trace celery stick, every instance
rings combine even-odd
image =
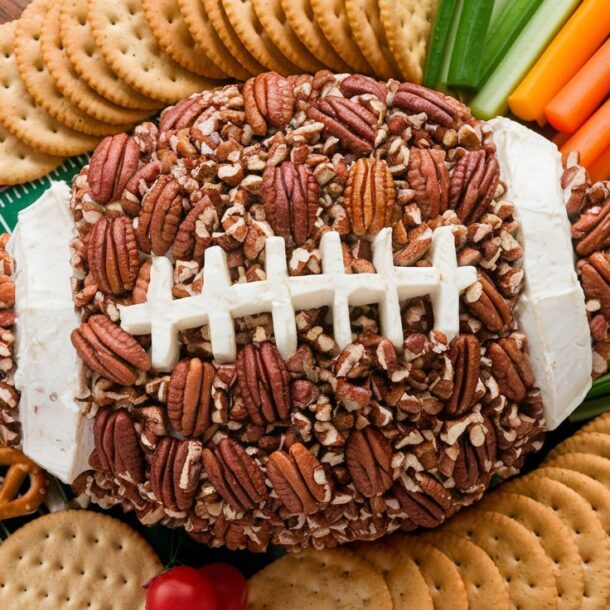
[[[436,89],[446,92],[450,63],[457,35],[461,15],[464,2],[464,0],[458,0],[457,5],[454,10],[453,17],[453,22],[447,37],[438,81],[435,86]]]
[[[432,37],[429,48],[424,72],[423,83],[425,86],[434,87],[438,81],[440,72],[442,65],[444,52],[448,39],[448,35],[453,23],[453,19],[458,0],[441,0],[440,3],[434,25]]]
[[[506,112],[508,96],[513,92],[578,4],[580,0],[543,0],[541,5],[519,35],[498,66],[476,96],[472,100],[470,105],[474,115],[485,120]]]
[[[598,397],[610,394],[610,374],[607,374],[593,381],[592,387],[588,393],[586,399],[598,398]]]
[[[488,79],[514,41],[540,5],[543,0],[515,0],[505,6],[505,10],[499,15],[496,23],[490,28],[485,42],[479,82],[479,86]]]
[[[498,21],[501,17],[503,13],[507,6],[509,6],[512,0],[495,0],[490,22],[490,29],[496,26]]]
[[[568,417],[571,422],[579,422],[591,419],[606,412],[610,411],[610,396],[606,396],[593,400],[588,400],[584,402]]]

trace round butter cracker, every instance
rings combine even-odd
[[[562,442],[550,451],[545,461],[546,463],[561,455],[573,453],[585,453],[602,457],[610,460],[610,436],[602,432],[580,432]]]
[[[606,488],[610,490],[610,460],[603,457],[586,453],[571,453],[558,456],[544,463],[544,467],[554,467],[572,470],[582,473],[603,484]]]
[[[115,609],[144,610],[146,593],[142,585],[162,571],[163,567],[155,553],[142,537],[125,524],[108,516],[93,512],[72,510],[54,513],[38,518],[19,529],[0,545],[0,607],[13,610],[108,610]]]
[[[610,435],[610,412],[601,415],[589,422],[581,428],[577,434],[591,432],[596,432],[608,434]]]

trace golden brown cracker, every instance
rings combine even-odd
[[[44,18],[40,38],[43,61],[60,92],[65,96],[67,100],[82,111],[100,121],[127,129],[130,124],[142,121],[150,115],[152,111],[130,109],[119,106],[102,97],[87,85],[78,75],[68,57],[62,42],[60,30],[60,21],[61,3],[52,3]]]
[[[20,77],[15,57],[13,43],[16,21],[0,25],[0,90],[0,123],[19,140],[34,149],[51,155],[64,156],[76,155],[93,149],[100,139],[71,130],[55,120],[43,109],[38,106],[27,91]]]
[[[376,76],[383,79],[398,78],[400,73],[390,49],[385,35],[385,31],[381,22],[379,7],[377,0],[345,0],[345,8],[350,26],[355,40],[366,59],[373,69]]]
[[[53,513],[34,520],[19,529],[0,545],[0,607],[15,610],[71,610],[121,608],[133,610],[144,610],[146,593],[142,585],[162,571],[163,567],[154,551],[143,538],[128,526],[114,518],[94,512],[72,510]]]
[[[16,60],[20,75],[28,91],[32,96],[37,104],[46,110],[54,119],[72,129],[86,134],[103,136],[126,130],[127,125],[112,125],[96,120],[90,115],[80,110],[64,97],[56,85],[50,73],[44,65],[40,39],[44,17],[50,5],[50,0],[34,0],[25,10],[17,23],[14,42]]]
[[[600,432],[581,432],[567,439],[559,444],[550,451],[545,461],[549,461],[563,454],[578,453],[586,453],[599,456],[610,460],[610,435]]]
[[[391,594],[393,605],[393,610],[410,610],[414,608],[421,610],[434,610],[432,597],[428,586],[420,570],[413,560],[396,548],[392,548],[383,541],[359,544],[351,549],[368,561],[381,573]]]
[[[406,81],[420,83],[423,77],[423,69],[429,40],[438,5],[438,0],[378,0],[381,18],[387,40],[402,77]]]
[[[59,0],[61,5],[60,26],[62,44],[74,68],[82,80],[97,93],[115,104],[131,109],[157,110],[161,107],[161,103],[141,94],[130,87],[115,73],[105,61],[95,44],[89,23],[87,19],[87,0]]]
[[[468,600],[464,583],[456,566],[450,559],[435,547],[421,538],[405,535],[391,537],[386,539],[386,544],[413,560],[420,570],[429,588],[435,610],[459,610],[468,608]]]
[[[560,482],[544,477],[525,477],[513,480],[503,486],[506,491],[525,495],[552,508],[568,528],[577,546],[582,560],[585,580],[585,591],[582,603],[582,610],[601,610],[606,608],[606,602],[610,594],[610,543],[602,526],[591,507],[579,494]]]
[[[353,38],[353,34],[350,27],[345,8],[344,0],[310,0],[312,10],[316,20],[325,36],[337,53],[354,71],[365,74],[374,74],[374,71],[362,53],[358,45]]]
[[[596,432],[608,434],[610,435],[610,412],[601,415],[589,422],[581,428],[577,434],[581,433],[592,432]]]
[[[610,460],[602,457],[586,453],[572,453],[561,455],[545,462],[544,466],[561,468],[578,471],[584,474],[603,484],[606,488],[610,490]]]
[[[289,26],[300,40],[310,52],[315,57],[332,71],[339,72],[350,72],[351,68],[337,53],[323,33],[313,14],[311,6],[311,0],[279,0],[286,17]]]
[[[254,58],[239,38],[232,26],[227,16],[221,0],[201,0],[211,23],[225,46],[237,62],[243,66],[243,68],[253,75],[265,72],[266,68]]]
[[[558,596],[552,568],[552,564],[534,534],[517,522],[499,513],[477,510],[470,510],[456,516],[437,532],[441,535],[445,530],[467,539],[481,548],[493,560],[506,582],[512,607],[530,610],[556,609]]]
[[[602,483],[580,472],[563,468],[545,466],[532,471],[531,476],[544,476],[560,482],[569,487],[580,495],[589,503],[606,532],[610,535],[610,490]]]
[[[64,157],[49,155],[35,150],[23,143],[0,124],[0,185],[12,185],[32,181],[45,175],[54,169],[63,161]]]
[[[202,0],[177,0],[180,11],[194,40],[202,52],[225,73],[240,80],[247,80],[251,75],[231,54],[225,46],[214,28],[203,4]]]
[[[318,60],[297,37],[290,26],[283,9],[280,0],[251,0],[254,11],[266,33],[277,48],[288,60],[302,71],[312,73],[327,67]]]
[[[254,9],[252,0],[222,0],[226,16],[236,34],[253,57],[268,69],[283,75],[297,74],[303,71],[287,59],[274,44],[271,38],[261,24]]]
[[[392,601],[388,589],[382,576],[371,564],[354,553],[344,549],[331,549],[318,551],[309,550],[287,555],[271,564],[253,577],[249,582],[248,610],[277,610],[313,608],[322,610],[392,610]]]
[[[546,554],[552,562],[554,575],[559,598],[557,605],[558,610],[580,610],[584,591],[584,574],[578,548],[570,535],[570,531],[562,521],[549,507],[523,495],[498,491],[488,495],[480,505],[480,509],[500,513],[520,523],[536,536]]]
[[[140,0],[88,0],[88,17],[96,44],[108,64],[128,85],[143,94],[166,103],[174,103],[196,92],[214,87],[216,83],[193,73],[180,66],[161,50],[153,36],[143,12]]]
[[[466,539],[446,531],[438,532],[431,531],[424,534],[424,538],[449,558],[458,568],[466,589],[468,598],[469,610],[487,610],[491,607],[495,610],[508,610],[511,606],[506,583],[495,564],[487,554],[480,548]]]
[[[148,23],[159,46],[177,63],[188,70],[207,78],[216,79],[228,79],[228,74],[219,68],[203,53],[198,49],[194,40],[180,11],[177,0],[140,0]]]

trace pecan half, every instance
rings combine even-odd
[[[207,448],[203,450],[202,458],[205,472],[214,488],[231,507],[235,511],[241,513],[256,508],[265,498],[267,494],[263,473],[255,461],[237,441],[229,438],[223,438],[214,450]]]
[[[101,204],[105,204],[112,200],[118,200],[128,182],[137,170],[140,153],[139,148],[135,141],[125,133],[115,135],[104,138],[97,146],[91,158],[88,174],[88,179],[90,194],[93,200]]]
[[[243,92],[245,114],[246,120],[256,135],[262,136],[266,135],[268,128],[268,122],[272,127],[281,128],[285,127],[293,116],[295,99],[289,81],[275,72],[267,72],[247,80],[244,85]]]
[[[308,515],[316,512],[320,509],[321,505],[330,501],[330,488],[324,468],[315,456],[300,443],[293,443],[289,449],[289,453],[278,451],[272,453],[267,464],[267,474],[273,488],[282,503],[290,513]]]
[[[152,257],[143,262],[140,266],[132,293],[132,299],[134,304],[145,303],[147,299],[148,288],[150,283],[150,279],[152,264]]]
[[[325,127],[326,136],[333,136],[340,140],[344,147],[351,152],[359,154],[368,154],[372,152],[375,139],[375,127],[377,120],[375,115],[356,101],[336,96],[328,96],[322,99],[315,105],[309,106],[306,111],[307,117],[312,120],[323,123]]]
[[[150,480],[152,493],[163,505],[167,509],[178,511],[186,511],[191,508],[199,482],[202,465],[201,461],[202,451],[202,446],[200,442],[193,440],[186,440],[182,441],[169,437],[163,437],[159,442],[152,456]]]
[[[290,375],[275,345],[268,341],[261,344],[248,344],[238,353],[236,364],[238,382],[246,408],[253,422],[259,425],[287,420],[290,414],[292,403],[290,385]]]
[[[340,84],[340,89],[345,97],[350,98],[359,95],[369,94],[377,96],[381,100],[385,102],[387,95],[387,86],[384,84],[370,77],[359,74],[353,74],[342,80]]]
[[[398,88],[393,99],[393,106],[403,109],[412,114],[425,113],[431,121],[435,122],[444,127],[454,127],[457,121],[458,115],[458,111],[447,99],[443,94],[412,83],[403,83]]]
[[[396,202],[396,188],[394,180],[387,165],[386,161],[372,158],[360,158],[351,166],[344,194],[344,204],[351,222],[353,233],[359,236],[375,235],[384,227],[391,226]]]
[[[495,194],[499,181],[499,165],[496,158],[492,156],[488,156],[484,150],[469,151],[459,160],[454,169],[451,178],[449,193],[449,207],[455,210],[461,222],[467,224],[475,222],[485,213]]]
[[[370,425],[362,429],[352,432],[346,442],[345,455],[347,466],[354,485],[359,492],[366,497],[372,497],[380,495],[390,488],[393,482],[391,462],[392,458],[392,448],[389,442],[381,432]]]
[[[485,487],[489,484],[491,470],[496,460],[497,452],[496,438],[494,428],[489,419],[485,418],[482,423],[471,424],[458,440],[458,454],[453,473],[453,478],[458,489],[462,491],[469,491],[479,486]]]
[[[134,231],[131,220],[124,215],[113,217],[103,216],[94,225],[89,235],[87,250],[87,257],[89,268],[95,282],[100,290],[108,294],[120,295],[133,289],[140,265],[137,245]]]
[[[138,225],[136,231],[136,237],[138,245],[142,251],[149,253],[153,252],[156,256],[163,256],[171,247],[177,234],[181,219],[182,209],[182,197],[180,193],[180,185],[176,179],[169,175],[162,175],[157,180],[152,188],[144,198],[138,220]]]
[[[434,218],[447,211],[450,181],[449,172],[445,162],[445,152],[437,149],[428,149],[412,148],[410,152],[407,177],[409,185],[415,192],[415,200],[420,208],[423,219]]]
[[[197,204],[190,211],[179,226],[172,250],[173,257],[180,260],[194,260],[202,265],[205,251],[211,243],[213,231],[218,227],[218,214],[210,199],[206,196]]]
[[[466,412],[475,404],[475,394],[480,372],[480,343],[474,335],[459,335],[450,346],[449,356],[453,369],[453,391],[446,405],[446,413],[452,416],[459,416]]]
[[[466,290],[463,297],[466,304],[473,314],[480,319],[487,328],[494,332],[500,331],[508,326],[512,320],[512,314],[508,304],[499,292],[492,281],[486,274],[479,272],[478,282]]]
[[[115,383],[122,385],[133,385],[137,379],[135,370],[148,371],[151,367],[151,362],[145,350],[133,337],[111,321],[108,316],[99,314],[90,317],[87,321],[82,323],[79,328],[72,331],[71,341],[79,356],[90,369]]]
[[[584,264],[581,270],[581,278],[583,289],[587,298],[599,301],[602,314],[606,320],[610,320],[610,255],[603,252],[597,252],[590,256],[586,264]]]
[[[301,163],[297,164],[290,161],[286,161],[278,166],[268,166],[263,173],[261,188],[262,201],[267,219],[276,234],[286,239],[292,238],[295,244],[302,245],[313,232],[318,208],[318,195],[319,189],[317,180],[305,164]]]
[[[528,390],[533,387],[535,380],[526,351],[525,337],[517,335],[513,335],[498,342],[489,344],[487,351],[492,363],[492,373],[498,384],[501,393],[510,400],[520,404],[525,398]]]
[[[137,217],[141,209],[140,195],[151,186],[158,176],[161,170],[161,163],[155,160],[148,163],[136,171],[127,183],[121,196],[121,206],[124,212],[132,218]]]
[[[398,481],[393,486],[391,491],[400,503],[401,507],[407,514],[407,518],[417,527],[433,528],[443,523],[452,512],[454,499],[450,491],[444,488],[442,484],[432,477],[424,473],[419,473],[417,478],[421,491],[412,491],[407,489],[404,484]]]
[[[94,469],[110,473],[114,476],[124,478],[137,484],[144,482],[144,455],[139,444],[136,430],[129,414],[125,409],[113,411],[107,408],[98,411],[95,418],[94,429],[94,441],[95,449],[90,458],[90,464]]]
[[[572,226],[572,237],[578,241],[575,248],[577,254],[584,257],[590,255],[596,251],[606,248],[610,245],[610,198],[602,206],[598,205],[592,207],[586,210]]]
[[[185,436],[201,436],[210,425],[212,402],[211,393],[215,372],[214,366],[208,362],[203,362],[198,358],[191,359],[179,362],[173,370],[168,387],[167,403],[169,420],[173,430]]]

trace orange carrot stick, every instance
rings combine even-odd
[[[610,147],[610,98],[581,126],[581,127],[561,148],[561,152],[564,153],[575,150],[580,152],[580,156],[581,164],[588,169],[593,163],[598,158],[603,154],[606,149]]]
[[[559,131],[570,133],[576,131],[593,112],[610,92],[610,37],[593,56],[550,102],[546,108],[545,113],[549,123]],[[610,3],[607,8],[610,12]]]
[[[509,98],[509,105],[513,113],[520,118],[528,121],[537,120],[542,126],[545,122],[544,108],[560,90],[594,53],[610,33],[610,13],[608,0],[584,0],[567,22],[522,82]]]
[[[608,147],[591,165],[589,169],[589,174],[592,182],[596,182],[600,180],[610,180],[610,147]]]

